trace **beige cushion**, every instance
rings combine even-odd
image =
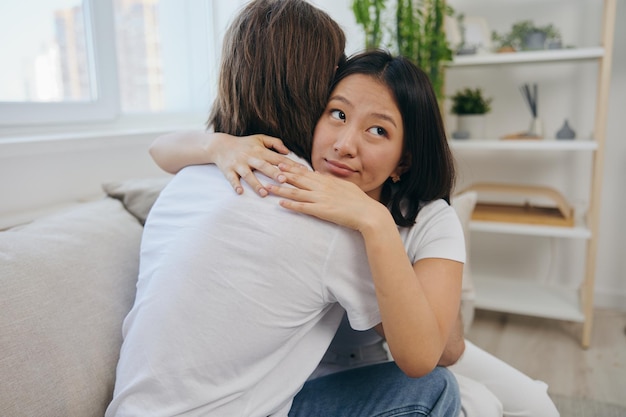
[[[119,201],[106,197],[99,201],[84,204],[60,214],[41,219],[22,227],[0,232],[0,374],[2,379],[0,393],[0,416],[24,416],[101,417],[112,396],[116,366],[122,339],[121,334],[122,323],[134,300],[142,226],[125,210]]]
[[[470,261],[470,238],[469,225],[472,213],[476,204],[478,194],[474,191],[469,191],[453,196],[452,201],[452,205],[457,213],[462,225],[465,238],[466,252],[466,262],[464,266],[461,302],[461,314],[464,326],[464,332],[468,332],[474,317],[475,288],[472,279]]]
[[[108,195],[121,201],[129,212],[135,216],[143,225],[151,208],[161,191],[172,177],[155,177],[157,178],[135,179],[106,183],[102,186],[104,190]]]

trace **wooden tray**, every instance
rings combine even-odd
[[[478,201],[472,215],[472,220],[517,223],[540,225],[563,226],[570,227],[574,226],[574,220],[573,209],[559,192],[548,187],[518,185],[514,184],[478,183],[470,186],[465,191],[478,191]],[[480,202],[480,192],[488,192],[495,195],[509,195],[513,194],[528,199],[535,197],[546,198],[554,202],[554,207],[532,205],[527,201],[521,204],[517,204],[486,202]]]

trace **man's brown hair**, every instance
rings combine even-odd
[[[207,122],[215,131],[240,136],[261,133],[280,138],[296,154],[310,162],[312,138],[315,125],[325,108],[336,67],[344,60],[345,36],[338,24],[327,14],[303,0],[253,0],[236,17],[227,31],[224,40],[217,96]]]

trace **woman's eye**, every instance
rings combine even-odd
[[[339,120],[345,120],[346,118],[346,116],[344,112],[340,110],[332,110],[331,112],[331,116],[336,119]]]
[[[376,126],[369,129],[370,133],[380,136],[386,136],[387,132],[384,128]]]

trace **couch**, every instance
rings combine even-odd
[[[133,304],[139,260],[139,250],[143,224],[152,204],[169,178],[165,177],[108,183],[103,186],[106,194],[102,199],[79,204],[20,226],[0,232],[0,416],[23,417],[51,416],[70,417],[102,416],[112,396],[117,362],[122,339],[121,330],[123,319]],[[461,210],[460,217],[468,220],[475,201],[475,194],[455,200],[457,211]],[[471,286],[465,285],[465,323],[469,325],[473,311]],[[471,281],[465,276],[464,283]]]

